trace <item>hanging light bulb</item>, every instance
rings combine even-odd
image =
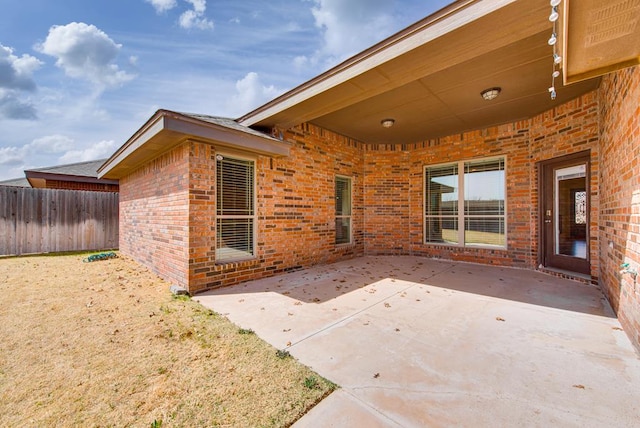
[[[559,18],[558,6],[559,6],[562,0],[550,0],[550,5],[552,9],[548,19],[553,25],[553,31],[550,38],[548,40],[548,45],[553,47],[553,59],[552,78],[551,85],[548,89],[551,100],[555,100],[557,95],[555,85],[555,79],[560,76],[560,71],[556,69],[556,66],[560,65],[562,61],[562,57],[557,52],[556,44],[558,40],[556,31],[557,27],[557,22]]]

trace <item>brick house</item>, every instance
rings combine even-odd
[[[113,192],[118,192],[119,188],[117,180],[98,178],[98,169],[107,159],[96,160],[25,170],[25,178],[1,181],[0,186],[28,187],[37,188],[75,190]]]
[[[359,255],[414,255],[539,270],[600,285],[634,343],[640,347],[640,287],[631,273],[620,273],[623,262],[636,271],[640,263],[640,53],[637,2],[563,2],[554,10],[548,0],[460,0],[236,120],[160,110],[100,168],[100,177],[120,181],[120,250],[191,293]],[[553,23],[548,17],[556,10],[560,18]]]

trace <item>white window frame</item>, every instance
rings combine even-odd
[[[217,264],[224,264],[256,259],[256,244],[258,240],[257,231],[258,231],[257,224],[258,217],[257,212],[257,159],[254,157],[228,152],[216,152],[216,206],[214,222],[216,237],[215,259]],[[252,179],[253,185],[253,215],[222,215],[218,214],[217,197],[218,199],[218,162],[225,158],[234,159],[252,163],[253,175]],[[235,254],[225,254],[219,246],[218,235],[219,237],[218,224],[219,219],[252,219],[252,244],[251,253],[247,253],[241,254],[240,250]]]
[[[336,195],[337,184],[338,180],[346,180],[348,184],[349,188],[349,215],[339,215],[335,212],[335,198],[334,200],[334,225],[337,219],[345,219],[345,218],[349,220],[349,241],[347,242],[337,243],[337,230],[334,230],[334,245],[338,246],[351,245],[353,242],[353,178],[348,176],[340,175],[336,175],[334,179],[334,199]]]
[[[452,246],[465,248],[507,249],[508,235],[508,224],[507,179],[507,156],[496,156],[492,157],[465,159],[457,161],[428,165],[424,165],[422,182],[423,190],[423,243],[427,245],[442,246]],[[472,162],[489,162],[497,160],[502,160],[504,167],[504,215],[487,215],[481,216],[487,218],[504,218],[504,245],[500,245],[465,243],[465,219],[472,216],[466,215],[464,207],[465,197],[465,164]],[[457,243],[445,242],[435,242],[427,241],[428,229],[428,220],[432,218],[438,218],[441,216],[427,214],[427,170],[433,168],[442,167],[456,165],[458,169],[457,186],[458,184],[458,212],[454,218],[458,221]]]

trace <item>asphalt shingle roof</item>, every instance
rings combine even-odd
[[[269,135],[246,126],[240,124],[233,119],[229,118],[213,116],[198,114],[179,112],[179,114],[199,120],[211,123],[220,126],[264,138],[272,139],[278,141],[278,140]]]
[[[97,178],[98,176],[97,170],[107,159],[98,159],[100,160],[89,161],[77,163],[32,169],[25,171],[25,173],[32,172],[46,173],[51,174],[62,175],[83,176]]]
[[[26,178],[15,178],[17,179],[12,179],[0,181],[0,186],[4,186],[23,187],[31,187],[30,183],[29,182]]]

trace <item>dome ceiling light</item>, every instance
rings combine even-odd
[[[489,88],[482,91],[481,94],[482,98],[487,101],[490,101],[494,99],[499,95],[501,91],[501,87],[492,87],[494,88]]]
[[[385,128],[389,128],[393,126],[395,122],[395,120],[391,118],[386,118],[388,119],[384,119],[380,122],[383,127]]]

